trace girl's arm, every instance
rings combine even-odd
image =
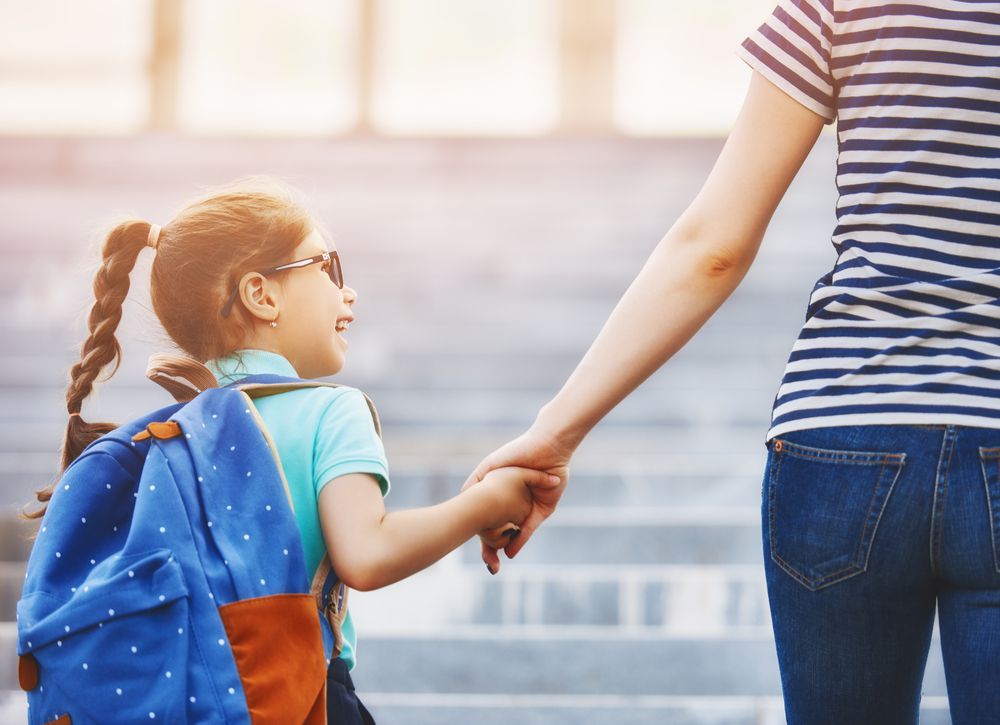
[[[477,534],[522,520],[531,509],[532,487],[546,488],[558,484],[546,474],[528,469],[502,468],[489,473],[481,484],[437,505],[389,513],[385,512],[382,495],[377,479],[373,475],[360,473],[344,475],[330,481],[321,491],[318,505],[322,530],[334,570],[350,588],[363,591],[376,589],[398,581],[427,567]]]
[[[483,460],[467,481],[468,487],[497,465],[531,466],[565,477],[571,455],[592,427],[626,396],[677,352],[704,324],[736,288],[752,264],[772,214],[816,140],[824,120],[754,72],[745,102],[714,168],[695,199],[659,243],[642,270],[616,306],[597,338],[557,395],[539,413],[532,429]],[[505,548],[509,556],[514,556],[557,503],[561,490],[547,490],[524,523],[520,535]],[[484,558],[493,571],[500,566],[496,551],[484,546]]]

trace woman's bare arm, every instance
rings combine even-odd
[[[612,313],[592,345],[557,395],[543,407],[529,431],[484,459],[465,483],[468,487],[497,466],[511,465],[539,468],[564,477],[573,451],[597,422],[687,343],[739,285],[754,260],[768,224],[780,200],[814,144],[824,121],[755,72],[745,102],[721,153],[701,191],[659,243]],[[505,548],[509,556],[516,554],[557,503],[563,488],[546,491],[523,524],[521,534]],[[493,571],[500,566],[496,551],[484,545],[484,558]]]

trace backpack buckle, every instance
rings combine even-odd
[[[145,429],[132,437],[132,441],[141,441],[146,440],[152,437],[160,440],[164,440],[180,436],[182,433],[180,426],[176,421],[170,421],[149,423]]]
[[[337,579],[327,594],[324,608],[324,612],[328,617],[332,611],[334,616],[338,616],[341,612],[346,594],[346,585]]]

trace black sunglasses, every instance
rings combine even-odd
[[[343,289],[344,281],[342,269],[338,253],[335,250],[308,258],[295,261],[263,270],[257,270],[257,273],[266,276],[273,274],[280,271],[305,267],[317,263],[326,262],[330,264],[326,269],[329,278],[338,288]],[[237,283],[222,310],[222,317],[228,317],[239,294],[239,285]]]

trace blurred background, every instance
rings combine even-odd
[[[389,508],[423,505],[452,496],[480,457],[525,428],[565,379],[646,257],[704,181],[741,104],[750,73],[732,51],[770,12],[773,0],[167,0],[0,1],[0,470],[0,640],[0,723],[25,721],[14,670],[14,609],[30,545],[16,512],[57,475],[68,367],[78,359],[102,235],[131,214],[161,224],[202,189],[247,174],[274,174],[300,189],[337,240],[348,281],[360,293],[347,367],[338,380],[367,390],[381,410],[393,482]],[[384,591],[351,595],[360,640],[355,682],[380,724],[619,723],[770,724],[784,722],[761,568],[759,498],[770,407],[814,282],[832,263],[835,138],[826,132],[793,184],[744,283],[692,342],[594,431],[575,457],[571,484],[559,510],[519,557],[490,578],[473,542],[422,574]],[[141,255],[119,335],[125,351],[121,370],[83,406],[86,419],[123,421],[170,402],[166,393],[143,377],[148,354],[171,347],[150,309],[147,288],[151,252]],[[948,723],[937,643],[927,673],[922,723]]]

